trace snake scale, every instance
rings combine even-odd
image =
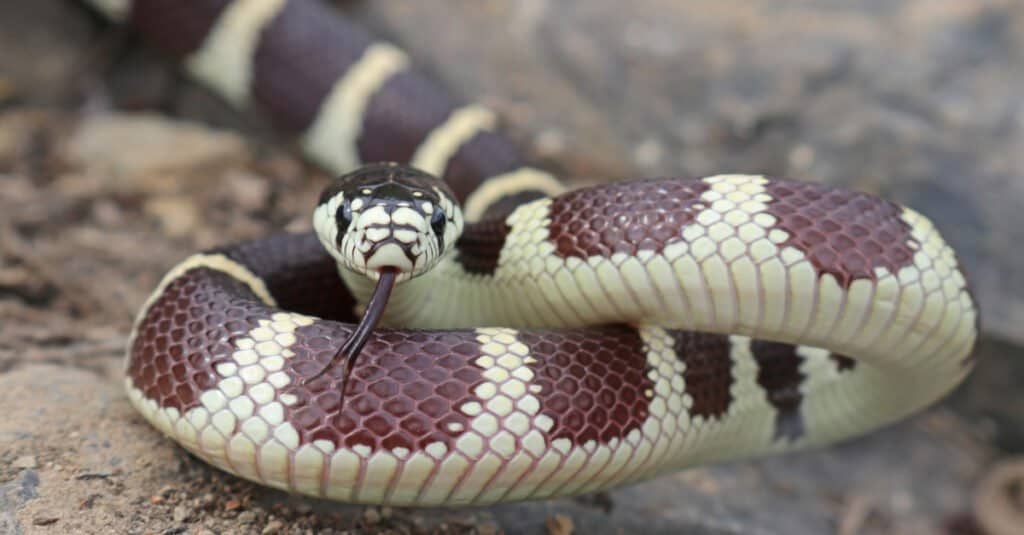
[[[747,175],[620,182],[568,192],[552,174],[529,164],[500,133],[494,113],[477,105],[461,105],[412,67],[403,51],[377,40],[329,8],[312,0],[90,0],[106,16],[137,31],[227,101],[240,108],[257,108],[298,138],[308,156],[337,175],[369,162],[394,161],[442,177],[463,207],[465,232],[430,272],[399,284],[378,328],[371,333],[342,394],[340,370],[327,365],[351,333],[372,287],[338,265],[313,233],[275,236],[192,255],[170,271],[145,304],[133,329],[124,379],[131,402],[154,426],[208,463],[244,478],[289,491],[350,502],[407,505],[470,505],[578,494],[633,482],[684,467],[820,445],[866,432],[919,410],[951,390],[968,374],[979,322],[976,306],[956,258],[929,220],[912,210],[865,194],[820,185]]]

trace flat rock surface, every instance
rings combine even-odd
[[[134,413],[121,390],[120,365],[132,316],[166,268],[193,250],[280,230],[308,228],[308,212],[325,178],[278,139],[258,116],[236,114],[195,86],[176,78],[173,68],[125,34],[112,30],[71,1],[0,1],[0,412],[0,533],[550,533],[979,534],[1001,535],[987,488],[996,462],[1024,451],[1024,372],[1017,343],[1024,341],[1024,251],[1014,246],[1024,238],[1024,155],[1024,6],[1011,0],[823,2],[732,0],[682,3],[652,0],[629,4],[608,1],[344,2],[343,10],[410,51],[416,61],[458,94],[498,108],[522,145],[581,184],[634,176],[754,172],[831,182],[888,196],[928,214],[961,253],[979,292],[986,332],[978,369],[963,387],[936,408],[876,434],[822,451],[670,474],[646,483],[586,498],[461,510],[401,510],[334,505],[261,488],[209,468],[166,440]]]

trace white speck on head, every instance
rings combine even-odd
[[[364,228],[369,225],[388,225],[392,223],[392,218],[386,211],[383,205],[376,205],[360,213],[357,225]]]
[[[412,243],[416,242],[418,235],[415,231],[410,230],[406,229],[399,229],[394,231],[393,235],[395,239],[404,243]]]
[[[406,206],[402,206],[394,210],[391,216],[391,219],[394,224],[399,225],[422,226],[424,222],[424,219],[421,214]]]
[[[385,227],[375,227],[373,228],[366,229],[365,234],[366,239],[374,242],[378,242],[385,239],[389,237],[391,233],[389,228]]]

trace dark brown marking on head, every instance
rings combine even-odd
[[[640,250],[660,251],[667,245],[682,241],[682,229],[693,221],[700,210],[696,206],[700,201],[700,195],[710,187],[701,181],[654,179],[611,184],[595,188],[581,189],[556,197],[551,206],[550,242],[554,242],[558,256],[585,258],[592,256],[609,257],[619,252],[634,256]]]
[[[847,356],[834,353],[830,353],[829,358],[835,363],[837,371],[842,372],[855,370],[857,364],[856,360]]]
[[[902,210],[898,205],[866,194],[848,191],[817,184],[770,180],[765,186],[766,191],[772,198],[767,204],[767,212],[778,220],[774,226],[788,233],[789,237],[780,247],[792,246],[804,253],[819,275],[832,274],[842,288],[849,288],[853,281],[860,279],[875,280],[875,269],[881,267],[895,274],[903,267],[912,265],[917,243],[911,234],[911,227],[900,217]]]
[[[567,438],[576,446],[592,440],[605,443],[614,438],[622,439],[633,430],[640,428],[649,415],[650,400],[644,393],[653,389],[653,382],[649,379],[643,341],[635,329],[623,325],[600,330],[586,329],[567,331],[521,331],[518,340],[526,345],[537,362],[528,365],[534,372],[533,384],[539,386],[540,413],[552,419],[554,425],[547,434],[549,440]]]
[[[339,276],[336,262],[325,250],[313,232],[299,235],[281,234],[210,251],[221,254],[242,265],[264,281],[269,291],[281,308],[290,311],[338,321],[354,322],[358,320],[353,311],[356,301]]]
[[[296,395],[298,402],[285,408],[285,417],[298,431],[301,444],[323,439],[343,447],[366,446],[373,451],[398,448],[420,451],[433,442],[440,442],[452,449],[455,441],[469,426],[470,418],[457,409],[465,403],[478,400],[472,391],[483,381],[482,370],[473,363],[482,353],[472,331],[399,331],[382,329],[374,332],[352,369],[343,398],[340,390],[342,366],[331,367],[325,374],[305,385],[302,380],[313,376],[329,362],[351,331],[352,327],[332,322],[317,322],[295,330],[296,343],[289,347],[296,355],[287,360],[284,370],[292,380],[283,393]]]
[[[363,162],[390,161],[408,163],[419,146],[434,129],[444,123],[455,108],[454,103],[446,93],[434,83],[418,72],[407,70],[393,75],[371,98],[365,110],[361,132],[358,141],[358,154]]]
[[[349,22],[321,2],[288,1],[263,30],[253,58],[252,93],[254,99],[269,115],[277,126],[294,133],[304,131],[313,123],[322,104],[334,85],[361,57],[372,42],[372,37],[364,30]]]
[[[443,176],[455,192],[461,202],[486,179],[515,170],[525,165],[525,160],[511,142],[501,135],[486,130],[477,133],[460,147],[447,163]]]
[[[131,9],[128,19],[128,24],[140,32],[150,43],[176,59],[192,53],[199,49],[218,18],[227,6],[233,2],[229,0],[208,0],[197,2],[183,2],[175,0],[137,0],[131,3]]]
[[[455,195],[446,183],[432,175],[416,168],[391,162],[372,162],[337,177],[326,186],[319,197],[318,205],[324,204],[340,193],[344,193],[346,199],[351,200],[363,196],[382,198],[392,198],[402,201],[413,203],[421,200],[430,202],[434,205],[439,205],[442,199],[438,191],[454,203]]]
[[[462,235],[456,243],[455,261],[461,265],[467,272],[477,274],[492,275],[498,266],[499,255],[511,228],[502,220],[489,220],[466,226]]]
[[[685,391],[694,400],[690,410],[691,414],[709,419],[718,419],[727,413],[733,401],[731,389],[734,382],[732,371],[733,363],[730,357],[731,344],[728,335],[723,335],[685,331],[667,330],[674,343],[673,348],[678,359],[684,363],[686,368],[682,375],[685,383]]]
[[[757,340],[752,340],[750,346],[751,352],[759,367],[756,381],[765,391],[768,401],[777,411],[774,440],[786,439],[792,442],[804,436],[806,430],[801,412],[802,394],[799,388],[805,377],[799,368],[804,359],[797,354],[795,345]]]
[[[126,373],[136,388],[163,408],[174,408],[183,413],[199,405],[199,398],[203,391],[215,387],[220,377],[215,370],[216,365],[230,360],[235,349],[233,342],[258,326],[258,320],[269,318],[270,314],[246,284],[220,271],[207,268],[197,268],[188,271],[170,283],[148,310],[131,345]]]

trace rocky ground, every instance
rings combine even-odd
[[[462,510],[406,510],[342,506],[269,491],[213,470],[161,437],[134,413],[120,389],[120,362],[132,315],[166,268],[193,250],[282,229],[309,228],[309,209],[325,178],[255,116],[235,114],[201,89],[177,77],[173,68],[126,33],[117,32],[71,1],[6,0],[0,3],[0,440],[0,533],[503,533],[1024,534],[1023,463],[1016,458],[1024,449],[1024,329],[1024,250],[1017,246],[1024,235],[1024,104],[1024,7],[1012,0],[821,1],[735,0],[680,3],[654,0],[635,3],[531,0],[479,3],[345,2],[340,9],[410,50],[416,60],[466,99],[477,99],[499,109],[524,147],[581,183],[644,175],[752,171],[837,183],[885,195],[928,214],[962,254],[982,301],[985,331],[978,369],[963,387],[936,408],[881,432],[822,451],[672,474],[647,483],[585,498]]]

